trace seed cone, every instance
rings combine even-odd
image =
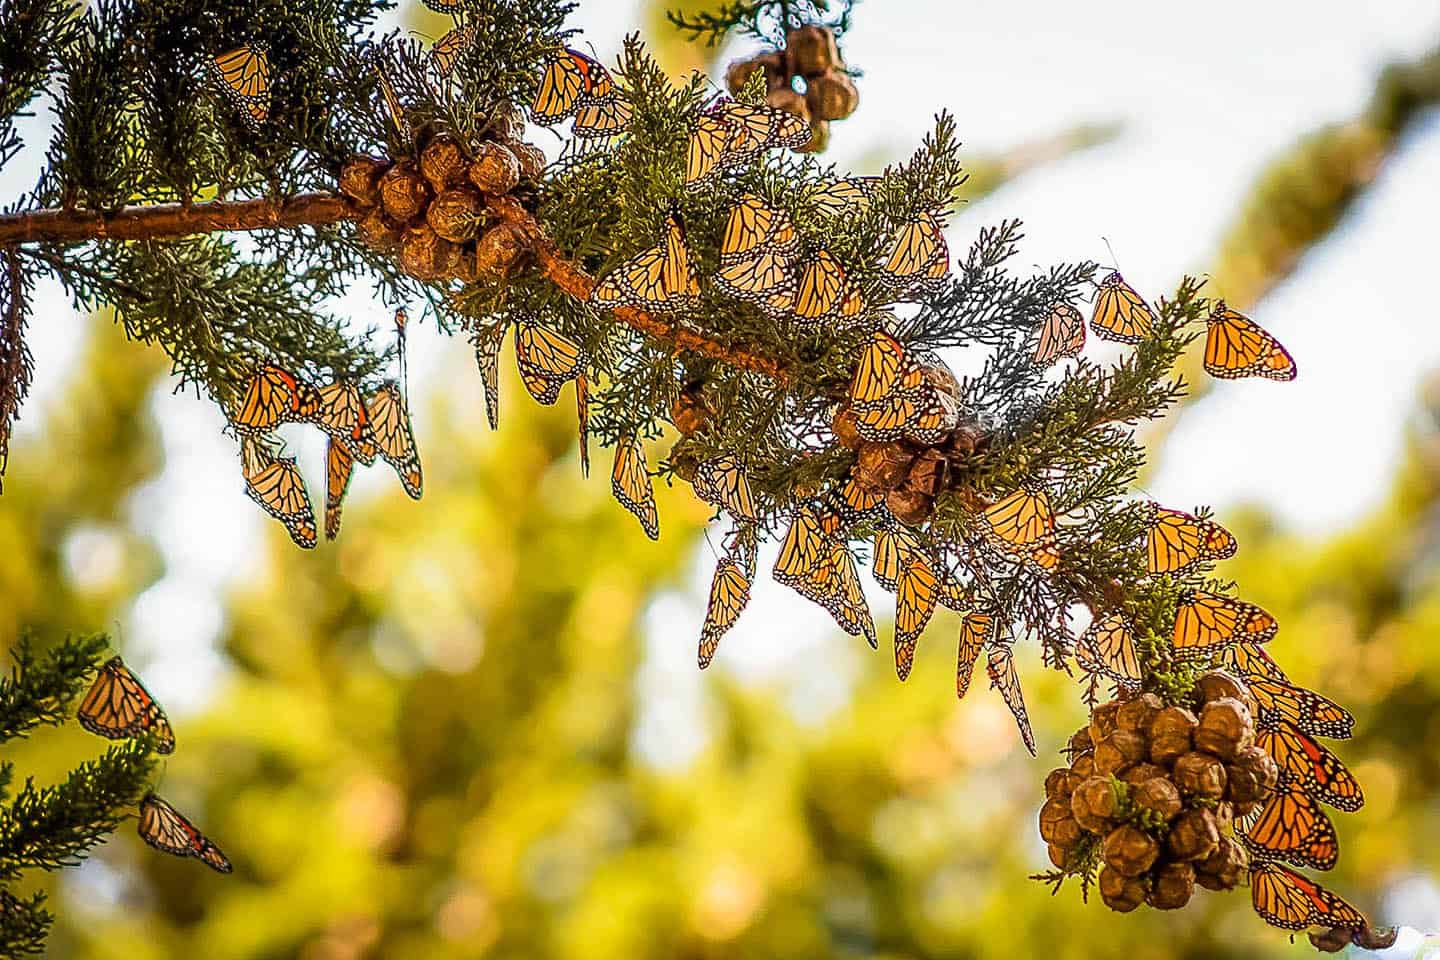
[[[486,194],[494,196],[507,194],[520,183],[520,166],[516,155],[507,147],[498,143],[481,143],[469,168],[469,180]]]
[[[437,137],[429,143],[421,153],[419,164],[421,174],[425,177],[433,191],[438,194],[464,181],[467,168],[465,157],[458,143],[448,137]]]
[[[386,162],[382,159],[364,155],[355,155],[342,167],[339,179],[339,191],[361,207],[372,207],[380,202],[379,180],[387,168]]]
[[[831,69],[809,80],[805,97],[810,116],[827,121],[841,120],[851,115],[858,106],[859,97],[858,90],[851,78],[841,71]]]
[[[430,198],[431,191],[424,177],[407,161],[399,161],[380,178],[380,191],[385,212],[396,221],[403,223],[413,220],[422,214]]]
[[[843,65],[833,31],[821,25],[810,24],[788,31],[786,38],[786,52],[790,72],[807,78],[816,77],[832,69]]]

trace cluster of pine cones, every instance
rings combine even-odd
[[[803,118],[810,124],[812,135],[808,143],[797,149],[801,152],[822,152],[828,144],[830,121],[845,119],[858,107],[858,92],[844,65],[833,32],[823,25],[811,24],[788,31],[785,48],[733,63],[727,68],[726,83],[732,94],[738,93],[756,68],[763,69],[766,77],[768,104]],[[804,81],[804,94],[795,89],[796,77]]]
[[[1188,903],[1197,884],[1211,890],[1231,890],[1241,882],[1250,863],[1246,850],[1231,832],[1232,821],[1253,812],[1279,781],[1276,761],[1255,744],[1254,704],[1247,686],[1225,671],[1211,671],[1198,680],[1199,714],[1181,706],[1166,706],[1153,692],[1103,704],[1093,709],[1090,722],[1070,739],[1071,766],[1052,771],[1045,780],[1046,801],[1039,814],[1039,826],[1054,865],[1066,872],[1079,870],[1098,847],[1101,864],[1097,883],[1105,904],[1115,911],[1130,912],[1144,903],[1158,909],[1178,909]]]
[[[359,236],[373,250],[397,257],[404,272],[420,280],[457,279],[467,283],[486,278],[501,279],[512,275],[522,266],[529,252],[527,240],[519,230],[490,216],[484,198],[512,195],[528,209],[534,208],[534,186],[544,173],[545,156],[537,146],[521,141],[525,120],[519,110],[504,104],[497,111],[485,138],[471,151],[446,134],[426,137],[416,159],[393,160],[357,155],[344,164],[339,177],[339,191],[356,207]]]

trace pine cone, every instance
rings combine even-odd
[[[1120,807],[1120,799],[1108,777],[1093,776],[1077,786],[1072,794],[1070,802],[1072,815],[1084,829],[1096,833],[1104,833],[1110,828],[1112,819]]]
[[[1053,769],[1047,776],[1044,785],[1046,797],[1050,799],[1062,799],[1067,801],[1081,781],[1067,768],[1062,768]]]
[[[1092,751],[1094,744],[1088,726],[1080,729],[1068,741],[1067,749],[1072,757]]]
[[[1097,706],[1092,709],[1088,726],[1091,742],[1097,746],[1109,736],[1117,727],[1117,715],[1120,703],[1112,701]]]
[[[1116,725],[1118,729],[1144,734],[1148,732],[1155,717],[1164,707],[1163,701],[1154,693],[1145,693],[1122,704],[1116,713]]]
[[[908,488],[921,491],[933,497],[944,489],[948,478],[948,462],[942,453],[933,449],[928,449],[921,452],[912,463],[905,484]]]
[[[1039,831],[1041,836],[1047,843],[1064,847],[1074,847],[1083,835],[1081,826],[1071,813],[1068,802],[1058,799],[1052,799],[1043,804],[1039,816]]]
[[[1214,701],[1229,697],[1237,699],[1244,703],[1253,717],[1257,711],[1253,696],[1247,685],[1233,675],[1223,670],[1216,670],[1205,673],[1198,680],[1196,686],[1204,701]]]
[[[832,69],[843,65],[833,32],[823,25],[811,24],[788,31],[786,38],[786,56],[790,73],[808,78],[816,77]]]
[[[523,233],[508,223],[501,223],[487,230],[480,238],[476,246],[476,267],[482,277],[503,278],[513,275],[522,265],[529,252],[529,246]]]
[[[731,94],[739,94],[755,69],[762,69],[765,74],[767,92],[789,85],[790,74],[782,51],[773,51],[747,60],[731,62],[726,71],[726,85]]]
[[[447,275],[457,259],[455,245],[437,235],[434,230],[425,225],[417,225],[406,230],[402,242],[400,261],[405,272],[418,279],[427,280],[438,279]]]
[[[1193,896],[1195,884],[1195,871],[1189,863],[1172,863],[1165,864],[1156,871],[1147,900],[1151,906],[1163,910],[1183,908]]]
[[[1192,712],[1182,707],[1170,706],[1157,713],[1150,726],[1150,760],[1156,764],[1167,765],[1192,748],[1192,732],[1199,722]]]
[[[489,139],[510,142],[520,141],[525,133],[526,121],[524,113],[514,102],[504,101],[495,106],[490,113],[485,134]]]
[[[769,106],[795,115],[802,118],[808,123],[811,118],[805,96],[798,93],[786,86],[767,93],[766,102]]]
[[[1173,770],[1173,778],[1182,795],[1219,800],[1224,795],[1227,783],[1227,775],[1223,763],[1213,755],[1202,752],[1193,751],[1177,757]]]
[[[1143,810],[1148,811],[1167,824],[1181,814],[1183,804],[1178,789],[1172,781],[1163,776],[1155,776],[1141,783],[1132,790],[1131,797],[1136,806]]]
[[[831,421],[831,429],[838,443],[847,448],[855,450],[861,449],[865,442],[859,435],[857,429],[857,416],[854,410],[847,404],[842,404],[836,409]]]
[[[1071,764],[1071,771],[1083,780],[1087,780],[1095,775],[1095,768],[1093,756],[1093,752],[1087,752],[1076,757]]]
[[[340,192],[363,208],[375,207],[380,201],[380,191],[379,182],[388,165],[383,159],[362,155],[355,155],[346,162],[341,170],[338,182]]]
[[[448,240],[459,243],[467,242],[476,236],[485,219],[485,205],[482,197],[474,188],[461,186],[446,190],[438,194],[426,210],[426,222],[440,236]]]
[[[1138,878],[1127,876],[1107,865],[1100,869],[1098,884],[1104,903],[1113,910],[1124,913],[1131,912],[1146,901],[1146,887],[1144,881]]]
[[[860,447],[853,473],[857,484],[869,491],[876,492],[890,491],[899,487],[908,476],[914,456],[904,445],[897,441],[881,443],[865,443]]]
[[[1227,783],[1226,798],[1236,804],[1246,804],[1261,801],[1273,790],[1278,781],[1279,771],[1276,761],[1262,748],[1253,745],[1238,753],[1227,769]]]
[[[1053,866],[1065,871],[1072,871],[1080,865],[1079,851],[1073,846],[1068,847],[1052,843],[1047,846],[1047,851]]]
[[[1134,763],[1138,762],[1146,756],[1149,746],[1140,734],[1130,731],[1117,729],[1096,745],[1094,756],[1095,771],[1099,775],[1117,775]]]
[[[1238,841],[1231,837],[1221,836],[1215,850],[1202,861],[1196,863],[1196,881],[1206,888],[1213,890],[1225,890],[1234,889],[1240,882],[1248,863],[1245,851]]]
[[[1151,763],[1142,761],[1126,768],[1119,776],[1121,780],[1133,785],[1138,785],[1158,777],[1168,779],[1168,771],[1164,768]]]
[[[508,193],[518,185],[520,177],[520,166],[516,155],[508,148],[498,143],[489,142],[480,144],[476,151],[476,156],[469,168],[469,179],[487,195],[500,196]]]
[[[962,461],[988,446],[990,438],[989,434],[978,421],[962,422],[951,432],[945,446],[954,458]]]
[[[922,492],[903,488],[890,491],[886,497],[886,506],[895,517],[908,524],[919,525],[927,521],[934,512],[934,500]]]
[[[433,191],[438,194],[463,182],[466,172],[466,160],[460,146],[451,138],[441,136],[431,141],[421,153],[419,163],[420,172],[425,177]]]
[[[1254,744],[1254,726],[1250,712],[1242,701],[1231,696],[1206,703],[1201,712],[1198,725],[1193,736],[1196,749],[1205,751],[1226,760],[1232,759],[1241,751]]]
[[[1105,864],[1126,877],[1139,877],[1154,864],[1159,854],[1159,847],[1155,839],[1135,826],[1127,824],[1117,827],[1109,832],[1104,839],[1101,851]]]
[[[546,157],[541,148],[532,144],[520,142],[508,143],[508,148],[515,157],[519,166],[521,178],[532,182],[537,182],[542,179],[547,165]]]
[[[381,199],[386,213],[395,220],[402,223],[409,222],[421,214],[429,200],[431,192],[427,182],[408,161],[399,161],[380,178]]]
[[[1167,850],[1176,861],[1191,861],[1204,860],[1213,854],[1218,847],[1221,835],[1213,813],[1207,808],[1191,808],[1179,816],[1171,826],[1167,839]]]
[[[400,249],[404,232],[403,227],[386,215],[380,207],[375,207],[357,223],[357,231],[363,243],[379,253],[393,255]]]
[[[671,407],[671,420],[680,433],[688,436],[697,432],[709,422],[711,414],[698,389],[692,390],[688,388],[678,394]]]
[[[858,106],[858,90],[850,77],[841,71],[833,69],[809,80],[805,96],[810,116],[827,121],[841,120],[851,115]]]

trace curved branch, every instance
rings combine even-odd
[[[214,201],[192,205],[164,204],[123,209],[115,213],[54,209],[0,215],[0,245],[30,242],[78,243],[95,240],[130,240],[163,239],[203,233],[323,225],[356,219],[355,209],[337,193],[306,193],[283,200],[265,198],[241,201]],[[619,321],[674,348],[704,355],[766,376],[782,384],[789,381],[784,365],[756,350],[715,340],[699,331],[637,309],[621,307],[612,312]],[[511,197],[487,197],[487,204],[498,217],[521,233],[533,250],[540,269],[561,290],[580,301],[588,298],[596,281],[577,264],[566,257],[531,214]]]

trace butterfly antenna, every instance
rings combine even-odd
[[[1102,240],[1107,248],[1110,255],[1113,268],[1118,271],[1118,259],[1108,238],[1102,236]]]

